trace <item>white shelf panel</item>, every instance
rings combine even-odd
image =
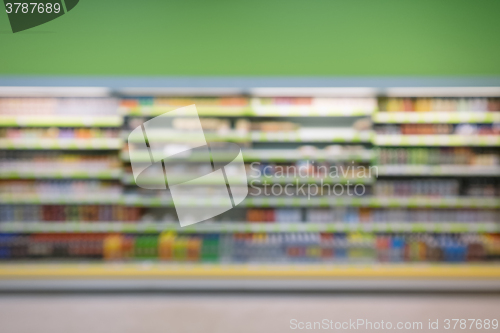
[[[476,232],[481,233],[500,232],[500,223],[486,222],[465,223],[447,222],[398,223],[394,222],[382,223],[375,222],[355,223],[316,223],[312,222],[302,223],[290,223],[270,222],[266,223],[246,222],[206,222],[194,224],[183,228],[176,222],[83,222],[57,221],[59,222],[0,222],[0,232],[7,233],[86,233],[90,232],[105,233],[115,232],[136,233],[158,233],[166,231],[171,231],[183,233],[250,233],[311,232],[429,232],[436,233],[459,233]]]

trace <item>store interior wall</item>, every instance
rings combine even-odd
[[[5,13],[0,14],[0,75],[75,75],[212,76],[417,76],[487,76],[500,74],[500,52],[498,14],[500,10],[500,2],[496,0],[465,1],[461,0],[381,1],[362,0],[352,1],[297,0],[213,1],[190,0],[182,1],[82,0],[77,7],[66,15],[40,26],[13,35]]]

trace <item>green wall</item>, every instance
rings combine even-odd
[[[187,75],[290,75],[329,76],[364,75],[372,76],[395,75],[500,75],[500,0],[400,0],[396,1],[356,0],[230,0],[80,0],[79,4],[69,13],[53,21],[29,30],[12,34],[5,11],[0,14],[0,75],[30,74],[35,75],[160,75],[164,76]]]

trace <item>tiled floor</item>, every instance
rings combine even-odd
[[[295,319],[299,322],[319,322],[326,319],[341,323],[359,319],[374,323],[383,321],[385,326],[389,320],[394,326],[399,322],[422,322],[423,329],[407,331],[431,332],[454,331],[444,329],[444,319],[500,319],[500,296],[495,294],[467,295],[451,295],[413,294],[409,295],[389,294],[301,294],[297,295],[275,294],[171,294],[101,295],[92,294],[88,295],[0,295],[0,332],[5,333],[21,332],[52,333],[134,333],[145,332],[149,333],[216,332],[241,333],[250,332],[341,331],[320,329],[310,330],[291,329],[291,320]],[[429,319],[434,322],[439,319],[439,330],[428,330]],[[476,332],[485,330],[470,329],[467,323],[467,329],[458,331]],[[367,331],[362,324],[358,330],[348,329],[358,332]],[[388,331],[381,329],[368,331],[375,332]]]

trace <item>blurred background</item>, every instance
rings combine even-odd
[[[332,2],[243,3],[94,1],[83,1],[67,15],[32,29],[12,35],[6,15],[0,15],[0,196],[0,317],[8,332],[125,331],[223,332],[288,331],[308,322],[362,320],[422,323],[422,331],[430,330],[429,321],[438,321],[441,330],[447,318],[478,319],[498,328],[500,265],[500,44],[493,42],[500,31],[496,18],[500,4],[494,1],[465,2],[455,1],[404,3],[393,1],[344,3]],[[181,198],[174,198],[150,169],[140,181],[155,190],[137,186],[130,159],[148,166],[152,157],[186,148],[198,124],[186,116],[169,119],[166,127],[148,129],[148,142],[128,134],[156,116],[195,103],[210,148],[212,166],[196,151],[182,156],[182,160],[164,160],[169,185],[195,179]],[[237,143],[243,154],[248,184],[248,197],[235,208],[200,223],[181,228],[176,208],[196,212],[226,204],[228,193],[211,178],[198,178],[233,160],[226,143]],[[227,187],[238,177],[238,170],[224,167]]]

